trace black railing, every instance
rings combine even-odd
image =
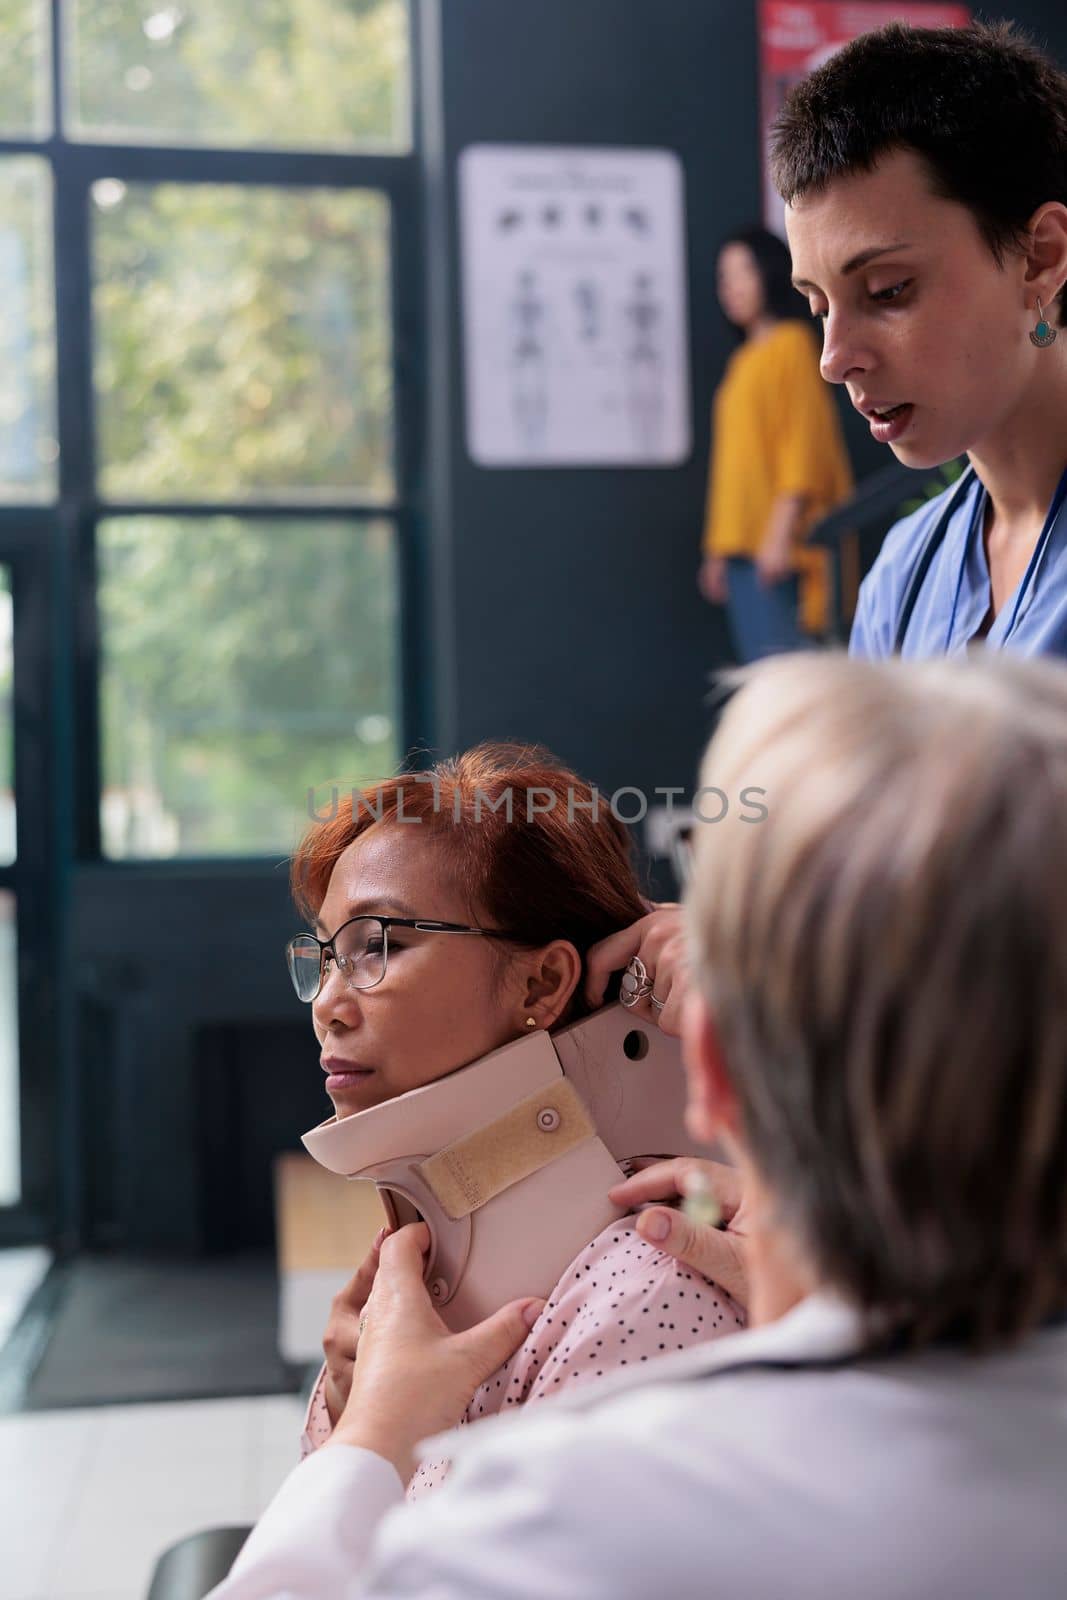
[[[910,502],[920,502],[941,491],[956,473],[954,467],[942,467],[936,473],[907,467],[894,460],[863,479],[849,498],[814,525],[808,536],[808,543],[827,549],[830,559],[827,629],[827,642],[834,645],[846,642],[852,617],[846,604],[844,573],[846,547],[854,535],[857,541],[850,548],[870,551],[870,559],[859,563],[861,569],[855,576],[862,577],[892,524],[907,512]],[[876,537],[877,548],[871,549]]]

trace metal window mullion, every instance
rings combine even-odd
[[[92,364],[92,277],[89,193],[84,174],[67,159],[68,149],[60,140],[54,156],[57,400],[59,451],[59,502],[55,541],[55,599],[53,649],[57,789],[71,799],[56,821],[56,840],[68,861],[93,852],[98,830],[94,795],[98,780],[99,758],[95,740],[95,684],[97,669],[92,521],[85,513],[96,496],[96,440]]]
[[[16,861],[0,869],[0,888],[15,896],[18,935],[17,956],[21,1202],[0,1219],[16,1235],[32,1219],[40,1231],[53,1229],[56,1210],[56,1109],[60,1101],[59,1036],[59,964],[54,939],[58,868],[49,835],[50,809],[55,794],[49,721],[52,690],[49,645],[52,621],[47,526],[55,517],[38,513],[36,524],[17,549],[4,548],[3,560],[10,568],[14,615],[13,658],[14,678],[13,723],[15,766],[14,777],[17,841]]]
[[[0,157],[11,157],[23,155],[49,156],[55,150],[55,141],[28,138],[0,137]]]
[[[91,330],[91,252],[87,187],[78,172],[65,160],[62,147],[53,161],[54,243],[57,385],[57,414],[59,429],[59,491],[61,504],[71,507],[85,504],[95,494],[95,436],[93,412]]]
[[[103,177],[146,183],[173,182],[231,183],[273,187],[368,187],[398,196],[411,186],[415,167],[411,156],[380,156],[239,149],[235,150],[87,142],[60,140],[56,148],[86,186]]]
[[[192,147],[136,146],[111,143],[86,143],[52,136],[42,139],[0,136],[0,156],[37,155],[65,163],[86,185],[104,176],[135,182],[161,182],[172,181],[238,183],[274,187],[368,187],[399,197],[412,187],[417,175],[411,155],[383,156],[238,149],[203,149]]]
[[[427,321],[423,277],[425,246],[422,157],[423,109],[421,92],[423,60],[422,6],[408,1],[409,70],[408,87],[412,154],[402,184],[390,199],[390,246],[393,341],[395,482],[400,503],[395,521],[398,586],[398,644],[400,717],[405,750],[432,748],[436,735],[428,686],[432,676],[426,669],[433,656],[430,621],[425,480],[427,439],[426,374]]]
[[[90,253],[87,187],[67,158],[68,148],[62,138],[62,35],[59,0],[52,0],[53,113],[57,132],[43,152],[51,159],[53,180],[59,500],[50,547],[49,659],[51,682],[48,759],[52,779],[49,818],[51,871],[50,922],[52,972],[69,973],[73,950],[70,909],[74,862],[86,830],[86,798],[96,773],[97,755],[78,720],[79,686],[75,670],[85,659],[77,628],[95,598],[81,588],[83,531],[81,509],[93,491],[95,464],[91,363]],[[61,1238],[77,1238],[81,1214],[81,1085],[77,1068],[77,1016],[72,983],[55,984],[53,1010],[56,1050],[56,1092],[64,1111],[59,1130],[58,1230]],[[96,662],[89,667],[91,688]]]
[[[188,502],[172,499],[147,501],[95,500],[89,508],[97,520],[133,517],[169,517],[189,520],[224,516],[252,520],[344,520],[367,521],[379,518],[393,519],[410,509],[403,503],[390,500],[379,502],[346,500],[302,502],[298,499],[262,501],[245,497],[231,500]]]
[[[53,507],[5,505],[0,507],[0,563],[19,559],[24,553],[31,556],[47,547],[49,536],[55,521],[55,511]]]
[[[419,157],[422,125],[421,97],[418,93],[422,44],[420,7],[409,3],[409,102],[412,163],[405,173],[405,185],[390,198],[390,275],[394,416],[394,478],[399,502],[395,519],[398,602],[399,711],[404,749],[431,748],[434,737],[425,668],[433,653],[428,628],[425,497],[423,489],[426,430],[425,361],[426,321],[422,290],[422,264],[425,256]]]

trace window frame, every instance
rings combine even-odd
[[[15,663],[18,701],[15,734],[17,862],[0,870],[0,887],[14,889],[19,923],[19,1064],[23,1191],[19,1204],[0,1208],[0,1242],[53,1238],[63,1247],[77,1241],[85,1226],[88,1142],[73,975],[77,885],[87,875],[106,873],[115,884],[142,876],[243,881],[277,875],[279,854],[111,860],[100,852],[100,637],[96,589],[96,528],[101,519],[118,515],[239,516],[392,521],[396,537],[400,748],[431,747],[426,535],[421,504],[424,399],[420,379],[424,316],[419,6],[408,0],[411,148],[399,153],[147,146],[67,140],[62,128],[63,0],[50,0],[52,131],[46,138],[0,136],[0,157],[28,154],[46,158],[51,169],[58,475],[55,499],[0,504],[0,560],[11,567],[16,620]],[[106,500],[97,493],[95,406],[92,377],[91,187],[102,176],[133,182],[220,183],[302,188],[370,188],[388,199],[394,412],[394,494],[374,501],[341,494],[337,499],[203,502]]]
[[[55,926],[57,879],[49,843],[58,820],[50,741],[45,735],[53,685],[48,659],[53,591],[46,555],[52,530],[49,511],[36,506],[15,512],[6,507],[0,515],[0,563],[9,570],[14,613],[13,662],[14,681],[13,720],[15,767],[16,859],[0,866],[0,889],[14,895],[18,933],[16,974],[20,1143],[20,1198],[13,1204],[0,1206],[0,1243],[36,1241],[48,1236],[47,1220],[54,1191],[59,1150],[52,1130],[60,1100],[57,1078],[46,1066],[57,1057],[56,954],[50,932]]]
[[[67,725],[73,736],[73,860],[127,872],[139,868],[218,871],[274,862],[277,856],[138,858],[114,862],[100,853],[100,634],[96,603],[96,526],[105,517],[150,514],[190,518],[244,514],[262,518],[384,520],[395,526],[398,574],[400,747],[406,749],[433,742],[423,684],[422,527],[414,496],[422,430],[415,360],[422,338],[420,142],[418,7],[408,4],[412,147],[401,153],[215,148],[68,141],[62,128],[63,39],[60,0],[51,0],[52,133],[44,140],[0,138],[0,156],[35,153],[48,159],[53,177],[57,418],[59,449],[58,501],[31,507],[55,522],[68,580],[65,608],[72,656],[66,682]],[[204,501],[106,499],[98,493],[92,326],[91,189],[104,176],[128,182],[219,183],[276,188],[369,188],[388,200],[394,413],[394,494],[380,499],[342,493],[335,498]],[[28,505],[0,507],[0,531],[25,520]]]

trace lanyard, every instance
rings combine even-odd
[[[950,521],[977,476],[971,467],[964,475],[927,541],[907,591],[899,619],[893,652],[900,653],[920,593],[934,558],[944,541]],[[1067,469],[1060,479],[1042,530],[1037,541],[1025,574],[1018,588],[1004,637],[1008,637],[1015,627],[1051,536],[1054,526],[1067,494]],[[957,577],[952,608],[943,653],[948,654],[956,618],[967,557],[977,531],[984,500],[980,493],[973,512]]]
[[[1043,556],[1060,509],[1067,494],[1067,469],[1061,476],[1040,534],[1032,552],[1026,571],[1016,590],[1015,599],[1003,638],[1005,642],[1014,629]],[[980,494],[974,508],[957,577],[951,615],[945,640],[944,653],[948,655],[953,635],[964,573],[973,541],[978,537],[984,504],[984,496]]]
[[[927,540],[909,584],[898,620],[894,644],[894,654],[901,655],[907,631],[920,593],[934,558],[944,541],[950,521],[964,498],[976,476],[974,469],[969,467],[962,476],[949,502]]]
[[[1048,544],[1060,510],[1067,495],[1067,470],[1066,468],[1059,481],[1047,516],[1022,583],[1019,588],[1006,635],[1012,631],[1020,615],[1023,599],[1034,580]]]

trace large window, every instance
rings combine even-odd
[[[418,332],[417,176],[411,111],[411,21],[408,0],[0,0],[0,1234],[35,1168],[75,1078],[78,987],[53,981],[73,932],[74,880],[129,882],[139,863],[206,864],[205,872],[274,875],[324,793],[384,776],[428,730],[413,726],[403,687],[412,677],[403,643],[411,583],[410,379],[397,383],[398,353]],[[88,987],[107,978],[107,953],[77,975]],[[19,1021],[38,1058],[16,1070]]]
[[[20,1197],[20,1141],[18,1043],[18,1010],[16,984],[15,894],[7,887],[0,887],[0,1207],[14,1205]],[[14,780],[14,642],[13,609],[10,573],[7,566],[0,563],[0,868],[10,868],[16,859]]]
[[[9,891],[0,889],[0,1206],[10,1206],[17,1203],[21,1195],[17,997],[16,984],[16,960],[15,896]]]
[[[108,177],[93,184],[93,336],[100,486],[110,499],[335,498],[361,493],[386,500],[394,488],[388,203],[381,194],[362,190],[286,189],[237,185],[127,184]]]
[[[403,0],[256,0],[256,4],[216,0],[65,0],[67,66],[64,101],[68,129],[77,138],[135,143],[356,151],[374,148],[403,152],[410,142],[407,14]]]
[[[307,820],[307,788],[377,777],[395,766],[404,739],[400,686],[401,490],[394,372],[397,212],[410,146],[408,10],[404,0],[307,0],[246,6],[160,0],[0,0],[0,439],[0,504],[54,503],[62,487],[93,557],[77,571],[96,573],[95,630],[77,643],[78,664],[95,661],[95,712],[77,721],[94,746],[78,755],[95,782],[98,815],[78,832],[107,858],[281,854]],[[58,295],[52,263],[53,207],[65,279]],[[58,53],[58,119],[52,109],[54,51]]]
[[[15,804],[14,793],[14,624],[12,596],[9,569],[0,564],[0,866],[10,866],[16,859]]]

